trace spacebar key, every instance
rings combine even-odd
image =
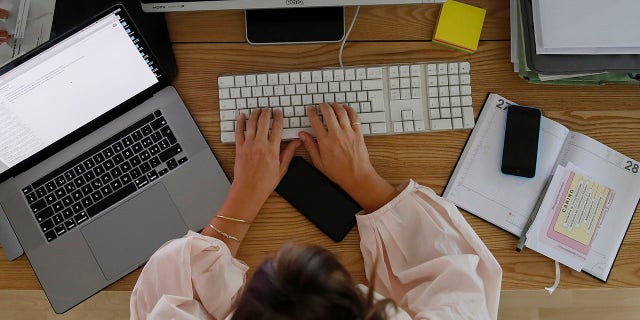
[[[96,203],[92,206],[86,209],[86,211],[90,217],[92,217],[98,214],[109,207],[133,193],[137,190],[137,189],[133,182],[126,185],[119,189],[115,192]]]

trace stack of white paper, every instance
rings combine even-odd
[[[536,50],[538,54],[640,54],[640,0],[532,0],[535,30]]]

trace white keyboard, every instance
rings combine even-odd
[[[347,103],[358,112],[362,132],[366,135],[383,135],[473,128],[475,123],[472,102],[469,61],[446,61],[412,64],[366,66],[285,72],[221,76],[218,78],[221,136],[222,143],[235,143],[234,132],[237,118],[241,112],[248,116],[253,109],[260,108],[282,109],[284,116],[283,140],[297,139],[300,131],[312,132],[306,115],[305,106],[329,102]]]

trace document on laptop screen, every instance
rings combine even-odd
[[[117,106],[158,82],[156,75],[136,45],[135,37],[130,35],[127,23],[114,13],[101,19],[10,71],[0,76],[0,173],[6,170]]]

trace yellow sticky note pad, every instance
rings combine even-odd
[[[433,41],[451,48],[463,51],[469,53],[474,53],[477,49],[486,12],[487,10],[451,0],[450,0],[445,3],[442,6]]]

